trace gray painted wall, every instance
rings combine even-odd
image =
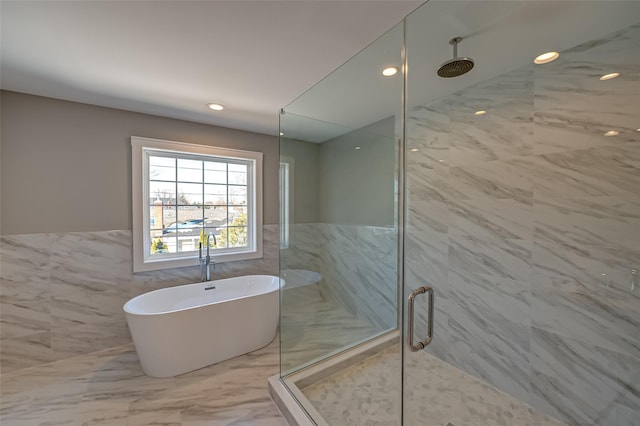
[[[321,145],[313,143],[284,138],[280,139],[280,154],[283,159],[289,158],[293,160],[293,211],[294,215],[293,220],[294,223],[312,223],[317,222],[318,216],[318,175],[319,153]]]
[[[98,231],[118,229],[131,229],[131,159],[130,136],[137,136],[264,152],[264,224],[278,224],[278,143],[276,137],[215,126],[11,92],[3,91],[1,101],[2,118],[1,197],[2,208],[1,227],[3,235],[52,232]]]
[[[319,171],[321,177],[319,189],[319,221],[325,223],[376,226],[394,226],[394,220],[396,148],[394,141],[395,120],[393,116],[321,144]]]

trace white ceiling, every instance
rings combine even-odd
[[[406,35],[408,79],[405,103],[409,107],[421,105],[499,75],[528,65],[533,66],[533,60],[538,54],[552,50],[561,52],[581,44],[601,38],[640,22],[640,1],[540,0],[430,0],[427,4],[414,12],[407,18]],[[390,64],[402,66],[403,28],[399,27],[391,30],[339,69],[287,106],[283,127],[288,137],[316,142],[323,141],[398,113],[402,107],[402,81],[400,77],[385,78],[380,75],[381,66]],[[436,71],[441,64],[452,57],[453,52],[448,40],[457,36],[464,38],[458,49],[459,56],[469,56],[475,60],[475,68],[467,74],[456,78],[444,79],[437,76]],[[629,61],[638,64],[637,51],[629,51]]]
[[[4,89],[277,135],[279,109],[288,105],[287,136],[319,142],[394,114],[401,108],[402,78],[383,79],[379,72],[382,65],[402,65],[403,28],[397,27],[376,39],[397,24],[423,1],[308,1],[184,1],[14,1],[0,0],[2,47],[0,78]],[[432,0],[408,18],[407,43],[409,51],[407,105],[417,105],[530,63],[533,57],[543,51],[568,49],[640,21],[640,0]],[[448,40],[456,35],[465,37],[459,48],[460,55],[473,57],[477,65],[471,73],[454,79],[441,79],[434,74],[438,66],[453,55]],[[373,41],[372,45],[297,99],[297,97]],[[227,110],[218,113],[206,109],[207,102],[223,103]]]
[[[2,89],[206,123],[275,135],[278,130],[278,110],[284,106],[398,22],[422,2],[418,1],[237,1],[2,1],[0,5],[1,21],[1,57],[0,80]],[[226,105],[225,111],[216,113],[205,108],[210,101]]]

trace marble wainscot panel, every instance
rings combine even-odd
[[[289,228],[289,247],[281,249],[280,258],[281,270],[292,269],[296,269],[309,270],[317,272],[320,270],[320,254],[321,246],[319,225],[314,223],[302,223],[298,224],[291,224]]]
[[[346,307],[348,311],[372,324],[379,332],[395,328],[397,323],[397,230],[392,227],[381,227],[331,224],[321,224],[320,228],[321,253],[320,251],[322,281],[321,292],[327,299],[334,299]]]
[[[435,340],[427,352],[568,424],[620,426],[639,423],[640,291],[638,276],[640,265],[640,134],[637,130],[640,106],[640,24],[560,53],[562,59],[542,67],[529,65],[408,111],[407,142],[428,151],[431,142],[448,158],[438,161],[419,151],[407,153],[408,216],[405,273],[406,285],[418,286],[422,277],[437,277]],[[603,82],[598,77],[612,71],[613,66],[622,76]],[[416,323],[425,326],[426,307],[418,308]],[[484,116],[473,115],[479,109],[488,111]],[[612,136],[604,135],[611,130],[619,132]]]
[[[115,231],[16,235],[2,236],[0,240],[1,269],[0,303],[1,361],[3,373],[97,351],[131,342],[122,307],[129,298],[155,289],[200,281],[198,267],[173,269],[137,274],[131,273],[131,230]],[[279,225],[264,225],[264,255],[262,259],[216,264],[215,278],[220,278],[248,274],[278,274]]]

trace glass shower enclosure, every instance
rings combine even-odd
[[[640,1],[439,1],[431,0],[282,110],[280,117],[281,251],[281,378],[312,424],[347,425],[640,425],[640,72]],[[437,70],[455,57],[465,69],[452,67],[455,77],[441,78]]]

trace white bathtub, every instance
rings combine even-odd
[[[151,377],[170,377],[185,373],[253,351],[265,346],[273,340],[276,334],[279,314],[278,295],[281,280],[276,276],[254,275],[205,282],[161,289],[140,295],[128,301],[123,307],[143,371]]]

